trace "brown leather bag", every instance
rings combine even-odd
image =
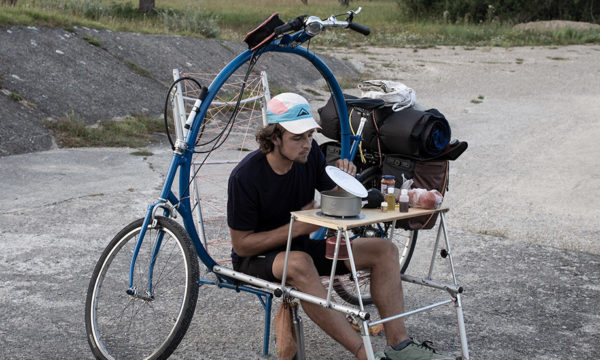
[[[292,307],[298,307],[297,303],[293,302],[283,301],[280,306],[276,314],[274,322],[275,330],[277,354],[279,359],[292,360],[297,352],[297,341],[292,318]]]

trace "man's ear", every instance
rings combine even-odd
[[[282,135],[277,133],[274,133],[271,139],[272,139],[273,144],[280,147],[282,143]]]

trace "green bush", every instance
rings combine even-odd
[[[205,13],[202,8],[187,8],[183,10],[165,9],[156,10],[161,18],[164,25],[168,30],[172,31],[192,33],[197,33],[209,38],[214,38],[218,36],[220,32],[216,17],[209,13]]]
[[[426,19],[442,19],[448,22],[471,22],[476,23],[498,21],[516,23],[531,21],[559,19],[577,21],[600,22],[600,7],[597,3],[598,0],[574,0],[570,1],[554,0],[396,0],[396,2],[403,10],[408,17],[421,20]]]

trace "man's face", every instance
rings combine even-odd
[[[280,155],[292,161],[302,163],[306,163],[312,145],[313,135],[315,130],[310,130],[302,134],[294,134],[284,130],[282,137],[275,142],[277,146]]]

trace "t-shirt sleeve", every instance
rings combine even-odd
[[[251,181],[241,181],[239,174],[235,173],[230,176],[228,184],[227,217],[228,226],[233,229],[242,231],[255,230],[258,224],[258,199],[256,195],[256,190],[250,185]]]
[[[320,149],[315,141],[313,141],[313,146],[312,150],[315,154],[316,162],[316,175],[317,173],[316,189],[320,192],[333,189],[336,185],[327,174],[325,170],[327,165],[325,157],[323,153]]]

